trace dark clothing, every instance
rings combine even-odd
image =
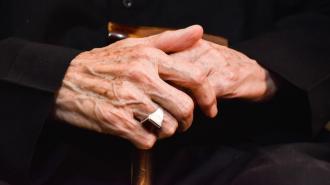
[[[229,1],[221,0],[194,1],[182,0],[78,0],[0,0],[0,37],[0,103],[0,179],[11,184],[57,184],[128,184],[130,177],[130,166],[131,144],[112,136],[99,135],[58,123],[52,119],[52,111],[55,93],[59,86],[69,63],[80,51],[107,45],[107,24],[109,20],[125,24],[176,27],[182,27],[194,24],[200,24],[205,28],[205,32],[223,36],[229,39],[231,46],[253,58],[274,74],[280,83],[280,91],[271,101],[258,104],[239,101],[220,101],[220,116],[212,120],[205,118],[198,111],[192,128],[187,133],[160,142],[155,151],[155,183],[160,184],[259,184],[330,184],[329,144],[315,144],[317,141],[330,142],[324,136],[320,136],[323,126],[330,118],[330,0],[233,0]],[[304,144],[267,146],[259,146],[292,142],[313,142],[314,144]]]

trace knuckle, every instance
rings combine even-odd
[[[154,136],[148,136],[150,137],[146,137],[142,139],[141,138],[140,145],[140,149],[146,149],[144,150],[151,149],[153,147],[156,141],[156,137]]]
[[[252,59],[251,59],[247,61],[251,62],[250,63],[254,64],[258,64],[256,60]]]
[[[133,61],[130,63],[130,67],[127,70],[131,73],[138,75],[145,75],[150,71],[147,68],[147,62],[139,60],[135,60],[137,61]]]
[[[165,136],[170,136],[174,135],[177,129],[178,125],[176,122],[174,126],[174,124],[172,125],[168,125],[170,126],[164,127],[164,128],[163,132]]]
[[[230,82],[234,82],[238,80],[238,74],[234,72],[230,71],[229,70],[226,74],[226,79]]]
[[[142,62],[137,64],[136,64],[130,68],[127,74],[129,79],[136,82],[143,83],[145,87],[153,87],[159,85],[159,77],[156,72],[156,70],[150,63]]]
[[[200,86],[203,84],[206,78],[206,76],[204,72],[200,69],[196,68],[194,71],[194,75],[192,77],[192,81],[195,85]]]
[[[207,98],[203,100],[203,106],[207,107],[211,107],[213,105],[215,101],[215,97],[209,97],[211,98]]]
[[[134,47],[135,53],[134,53],[137,57],[147,59],[149,58],[151,51],[150,53],[151,49],[150,48],[144,45],[140,44],[135,46]]]
[[[131,79],[135,81],[142,82],[146,85],[148,84],[152,84],[155,80],[153,78],[154,75],[151,72],[150,74],[150,70],[146,70],[142,70],[143,68],[144,67],[144,69],[148,68],[146,67],[148,66],[143,66],[130,71],[129,75]]]
[[[182,105],[181,113],[181,117],[183,120],[187,120],[188,119],[193,115],[194,105],[194,104],[190,97],[186,97],[185,99],[184,97],[184,101]]]

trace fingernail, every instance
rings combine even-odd
[[[213,104],[210,110],[210,117],[213,118],[217,115],[218,111],[216,102],[215,104]]]

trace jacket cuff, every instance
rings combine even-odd
[[[65,73],[68,66],[73,58],[78,55],[82,51],[67,48],[59,47],[51,45],[35,43],[13,38],[6,39],[8,40],[3,41],[0,47],[4,52],[13,53],[7,57],[5,62],[8,63],[7,72],[2,72],[3,79],[16,84],[29,87],[40,90],[50,92],[55,92],[60,86]],[[3,73],[8,73],[4,75]]]
[[[330,74],[330,68],[328,60],[330,37],[325,33],[320,32],[316,33],[311,30],[290,29],[282,31],[266,34],[258,38],[233,45],[232,47],[254,59],[262,66],[279,76],[286,85],[280,87],[279,91],[280,91],[282,95],[286,93],[286,89],[289,85],[295,87],[290,89],[297,89],[297,94],[304,94],[304,100],[298,100],[301,101],[307,101],[309,112],[308,118],[311,123],[311,134],[315,136],[317,134],[323,129],[325,123],[329,122],[330,98],[329,96],[330,82],[329,78]],[[289,97],[284,95],[286,98],[285,102],[289,103],[298,98],[294,96]],[[299,112],[300,109],[299,104],[295,110],[290,110],[293,111]],[[300,114],[301,117],[306,115]],[[319,42],[323,39],[323,43]],[[295,114],[299,116],[299,113]]]

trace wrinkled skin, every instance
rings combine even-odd
[[[217,114],[216,103],[216,97],[213,91],[209,92],[211,85],[205,75],[199,72],[196,66],[189,62],[176,63],[164,52],[179,52],[193,46],[202,37],[202,29],[197,25],[186,29],[166,32],[158,35],[141,39],[126,39],[103,48],[99,48],[79,54],[70,64],[56,99],[55,116],[60,119],[75,126],[103,133],[115,135],[129,140],[139,148],[144,149],[152,148],[158,137],[153,133],[146,130],[139,122],[160,107],[164,108],[164,118],[163,125],[159,133],[159,138],[168,137],[175,133],[178,128],[185,130],[189,128],[192,122],[194,105],[193,100],[186,94],[162,80],[169,80],[170,82],[190,90],[199,104],[204,109],[206,114],[212,117]]]
[[[207,78],[218,99],[224,98],[229,99],[236,98],[254,101],[262,101],[270,98],[276,93],[276,86],[268,71],[260,66],[256,61],[239,52],[227,47],[218,45],[204,40],[200,40],[192,47],[184,51],[172,54],[171,56],[178,62],[184,61],[189,62],[197,66],[200,71],[199,73],[206,75],[200,78]]]
[[[162,138],[171,136],[178,130],[185,130],[190,127],[193,117],[194,102],[190,96],[175,87],[185,90],[194,98],[206,115],[213,117],[217,114],[217,98],[240,98],[255,101],[260,101],[272,97],[276,91],[276,86],[269,73],[254,60],[235,50],[206,41],[201,39],[204,30],[199,26],[193,26],[182,30],[170,31],[157,35],[140,39],[126,39],[108,46],[81,53],[71,63],[69,67],[57,96],[55,110],[56,117],[70,124],[103,133],[115,135],[129,140],[139,148],[147,149],[153,146],[158,137]],[[158,136],[142,127],[139,122],[159,107],[163,107],[165,113],[163,125]]]

